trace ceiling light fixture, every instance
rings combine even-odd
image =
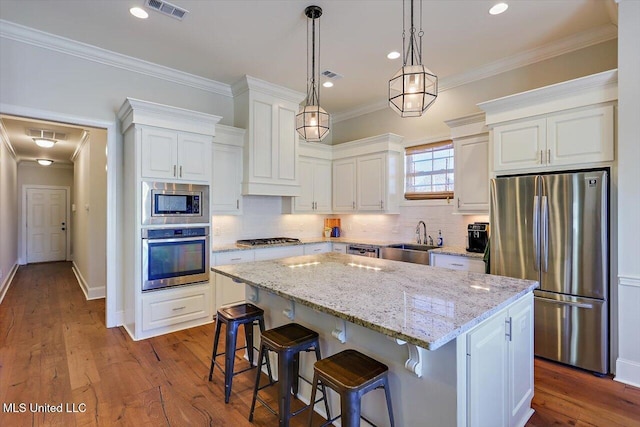
[[[329,88],[334,86],[333,82],[327,81],[323,83],[323,87]]]
[[[46,159],[37,159],[38,164],[42,165],[43,166],[48,166],[52,164],[53,162],[52,160]]]
[[[316,66],[316,21],[322,14],[322,9],[318,6],[313,5],[305,8],[305,14],[311,21],[311,55],[309,58],[309,19],[307,22],[307,96],[304,102],[304,106],[296,117],[296,129],[302,138],[310,142],[319,142],[328,134],[329,128],[329,114],[320,107],[320,93],[318,85],[319,81],[320,35],[320,28],[318,25],[318,66]]]
[[[401,56],[400,52],[394,51],[391,52],[387,54],[387,56],[388,59],[396,59],[400,57]]]
[[[45,138],[33,138],[34,142],[39,146],[45,148],[49,148],[54,146],[54,145],[57,141],[53,139]]]
[[[139,7],[133,7],[129,9],[130,13],[135,17],[141,19],[147,19],[149,15],[148,14],[145,10]]]
[[[410,0],[410,27],[408,44],[406,43],[405,18],[405,0],[403,0],[403,50],[405,54],[403,61],[403,67],[389,80],[389,106],[402,117],[419,117],[435,102],[438,92],[438,77],[422,64],[422,38],[424,34],[422,27],[422,0],[420,0],[420,31],[416,30],[414,23],[414,0]]]
[[[502,13],[506,11],[509,7],[507,3],[502,2],[496,4],[490,8],[489,13],[492,15],[497,15]]]

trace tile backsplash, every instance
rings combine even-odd
[[[286,236],[304,239],[322,236],[325,217],[341,218],[341,233],[342,237],[405,242],[414,242],[417,223],[422,220],[426,223],[427,233],[437,242],[438,230],[442,231],[445,245],[456,246],[466,246],[467,224],[477,221],[488,221],[488,216],[453,215],[453,206],[448,205],[438,206],[401,206],[399,215],[353,214],[327,215],[302,215],[282,214],[282,197],[243,196],[243,216],[213,216],[212,223],[213,245],[222,245],[234,243],[239,239]]]

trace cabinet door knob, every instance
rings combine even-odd
[[[540,164],[543,164],[543,150],[540,150]]]
[[[182,177],[182,166],[180,166],[179,169],[179,176]]]
[[[550,164],[551,162],[551,151],[549,148],[547,151],[547,163]]]
[[[175,178],[176,174],[176,165],[173,165],[173,175]]]
[[[237,199],[236,202],[236,209],[239,209],[239,199]]]

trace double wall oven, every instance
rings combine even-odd
[[[177,286],[205,282],[209,280],[210,261],[209,226],[209,186],[205,185],[166,183],[146,181],[142,183],[142,292]]]

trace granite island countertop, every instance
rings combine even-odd
[[[536,288],[539,282],[470,272],[441,269],[417,264],[333,253],[326,253],[213,267],[213,271],[317,310],[430,350],[435,350]]]

